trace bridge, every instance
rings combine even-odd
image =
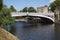
[[[44,19],[49,19],[47,20],[46,21],[50,20],[48,21],[54,22],[54,13],[29,13],[17,12],[13,12],[12,11],[11,16],[14,17],[21,16],[19,17],[26,16],[33,17],[37,18],[35,17],[39,18],[43,18],[44,21],[45,21]],[[19,20],[20,20],[20,19],[19,18]]]

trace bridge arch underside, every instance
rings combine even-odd
[[[30,17],[32,19],[36,20],[41,23],[54,23],[52,20],[44,17],[38,16],[27,16]]]
[[[27,18],[29,22],[35,22],[33,21],[37,22],[36,21],[40,23],[54,23],[54,21],[46,17],[40,16],[35,16],[27,15],[23,15],[25,16],[20,16],[26,18]]]

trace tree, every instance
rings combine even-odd
[[[10,14],[10,10],[8,9],[6,5],[3,5],[3,7],[0,13],[0,27],[1,27],[14,23],[14,19],[12,18]]]
[[[22,8],[24,9],[19,12],[27,12],[27,8],[28,9],[26,6],[25,8]]]
[[[31,7],[27,8],[26,6],[25,8],[22,8],[24,9],[19,12],[36,12],[35,8]]]
[[[11,12],[16,12],[16,10],[11,4],[10,9]]]
[[[29,7],[28,10],[28,12],[36,12],[35,8],[31,7]]]
[[[60,0],[58,0],[54,1],[54,2],[50,4],[51,9],[54,13],[54,11],[56,8],[60,8]]]
[[[3,4],[3,0],[0,0],[0,11],[1,11]]]

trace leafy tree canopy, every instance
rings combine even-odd
[[[24,9],[19,12],[27,12],[27,8],[28,9],[26,6],[25,8],[22,8]]]
[[[24,9],[19,12],[36,12],[35,8],[33,7],[28,7],[30,8],[24,7],[26,8],[22,8]]]
[[[28,10],[28,12],[36,12],[35,8],[33,7],[29,7]]]
[[[10,12],[10,11],[5,4],[4,6],[3,4],[3,7],[0,13],[0,27],[2,27],[13,23],[14,21],[15,20],[11,17]]]
[[[50,4],[51,10],[54,12],[55,9],[60,7],[60,0],[58,0],[54,1],[54,2]]]
[[[10,9],[11,12],[16,12],[16,10],[11,4]]]
[[[0,0],[0,11],[1,11],[3,4],[3,0]]]

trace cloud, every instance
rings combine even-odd
[[[56,0],[50,0],[50,3],[54,2]]]

